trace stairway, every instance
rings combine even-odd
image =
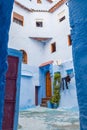
[[[50,100],[50,97],[46,97],[48,98],[42,98],[42,101],[40,105],[42,107],[47,107],[47,101]]]

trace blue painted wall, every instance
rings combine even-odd
[[[78,105],[77,96],[76,89],[75,76],[73,64],[72,60],[68,61],[67,61],[60,66],[59,67],[61,75],[62,78],[67,77],[65,76],[70,75],[71,79],[69,84],[68,82],[68,88],[70,89],[67,89],[65,83],[64,86],[64,91],[63,88],[62,84],[61,86],[61,98],[59,107],[67,107],[65,108],[77,107],[78,109]]]
[[[0,130],[2,130],[2,124],[3,110],[4,98],[5,82],[5,76],[7,69],[7,64],[6,62],[7,54],[8,38],[8,34],[10,25],[11,13],[13,5],[13,0],[9,0],[5,1],[6,0],[0,0]]]
[[[33,82],[32,81],[33,77],[32,76],[28,76],[24,75],[26,76],[21,76],[21,84],[20,97],[20,110],[23,109],[29,108],[33,106],[35,103],[34,99],[35,91],[34,93],[35,89],[34,91],[35,87],[34,85],[33,87]]]
[[[28,108],[35,107],[35,88],[37,85],[38,89],[38,105],[42,104],[41,103],[41,99],[46,97],[46,72],[50,72],[52,87],[52,95],[53,93],[53,76],[55,72],[60,72],[62,78],[66,76],[67,75],[67,71],[74,70],[72,61],[69,61],[64,63],[60,66],[58,66],[51,64],[46,66],[40,67],[30,66],[26,64],[22,64],[21,82],[20,99],[20,110],[23,110]],[[74,74],[71,74],[72,78],[69,85],[69,89],[67,91],[66,86],[64,90],[63,91],[61,87],[61,98],[60,107],[78,107],[76,91],[76,87],[75,83]]]
[[[40,86],[39,83],[39,68],[35,66],[30,66],[27,64],[22,64],[21,77],[21,83],[20,98],[20,110],[22,110],[36,106],[35,105],[35,86]]]
[[[70,0],[69,3],[70,20],[70,24],[72,29],[71,33],[72,39],[72,44],[73,56],[75,71],[76,84],[77,90],[78,101],[80,113],[80,130],[87,130],[87,10],[86,12],[87,8],[87,0]]]

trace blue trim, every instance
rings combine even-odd
[[[39,68],[39,73],[40,77],[39,78],[40,84],[39,93],[38,91],[39,97],[39,103],[41,103],[41,99],[46,97],[46,74],[49,70],[51,78],[51,86],[53,91],[52,79],[53,77],[53,65],[52,64],[48,64],[50,65],[44,66]]]
[[[13,130],[17,130],[18,125],[18,121],[19,109],[19,104],[20,90],[20,85],[21,73],[21,69],[22,57],[22,53],[20,51],[12,49],[8,49],[8,55],[14,56],[19,58],[18,69],[18,73],[16,85],[17,89],[16,90],[16,100],[15,109],[14,122]]]

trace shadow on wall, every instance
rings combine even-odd
[[[72,107],[78,107],[78,103],[77,98],[76,89],[75,78],[73,78],[75,77],[71,78],[70,83],[68,85],[68,89],[65,87],[63,91],[61,89],[61,94],[60,107],[69,107],[67,108]]]

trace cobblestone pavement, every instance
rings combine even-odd
[[[66,109],[61,108],[57,109],[51,109],[39,107],[34,108],[30,109],[29,109],[25,111],[21,111],[19,115],[19,121],[18,130],[79,130],[79,117],[78,110],[76,108]]]

